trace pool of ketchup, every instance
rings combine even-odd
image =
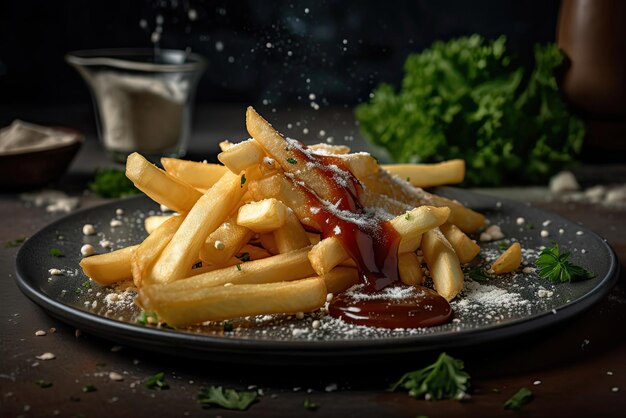
[[[309,209],[314,207],[319,210],[309,211],[310,215],[320,227],[322,238],[333,237],[339,240],[345,250],[355,262],[361,276],[362,288],[358,291],[367,295],[376,295],[389,286],[407,286],[400,282],[397,266],[400,236],[390,223],[366,213],[358,198],[363,188],[359,181],[350,171],[341,157],[305,152],[306,146],[298,145],[303,148],[290,147],[298,162],[311,162],[315,166],[308,166],[311,170],[315,170],[317,176],[322,176],[327,179],[326,199],[337,209],[331,209],[321,203],[316,194],[298,182],[292,183],[307,196]],[[334,297],[329,306],[330,315],[354,324],[388,328],[418,328],[438,325],[450,321],[452,310],[447,300],[430,289],[421,288],[409,298],[398,299],[381,297],[352,297],[345,293]],[[337,172],[330,167],[332,164],[345,172],[340,185],[335,179]],[[359,217],[359,222],[354,222],[338,214],[342,212]]]

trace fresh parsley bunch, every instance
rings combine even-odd
[[[537,45],[534,51],[535,65],[531,73],[514,64],[512,56],[507,52],[505,36],[488,42],[477,34],[444,42],[437,42],[421,53],[409,55],[405,63],[401,89],[396,93],[391,85],[381,84],[374,92],[371,101],[356,107],[356,116],[364,136],[374,144],[385,148],[397,162],[436,162],[457,158],[465,159],[468,166],[466,184],[489,186],[511,183],[543,183],[550,176],[573,162],[582,145],[584,130],[582,122],[571,116],[561,97],[554,73],[562,66],[565,57],[555,44]]]
[[[466,393],[469,387],[469,374],[464,371],[464,365],[462,361],[454,358],[443,352],[438,358],[436,362],[422,369],[407,373],[389,389],[394,391],[401,387],[409,391],[409,395],[415,398],[424,396],[433,400],[440,400],[449,398],[456,399],[462,399]]]
[[[547,279],[554,283],[586,280],[595,277],[594,274],[579,266],[572,264],[569,260],[570,252],[565,252],[561,253],[557,243],[553,241],[553,247],[545,247],[540,253],[536,262],[536,266],[538,269],[538,275],[542,278]]]

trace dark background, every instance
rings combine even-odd
[[[527,61],[534,43],[554,41],[559,1],[500,1],[496,0],[392,1],[325,0],[321,1],[286,0],[268,1],[121,1],[83,1],[19,1],[3,0],[0,4],[0,108],[15,105],[86,104],[90,102],[87,89],[77,73],[64,62],[64,53],[79,49],[122,47],[152,47],[151,35],[155,28],[158,14],[163,17],[163,30],[159,44],[163,48],[190,49],[208,58],[209,66],[200,83],[197,98],[198,103],[233,102],[272,106],[310,106],[309,93],[315,93],[318,105],[352,105],[366,99],[375,85],[382,81],[398,83],[402,75],[402,65],[408,53],[421,50],[435,41],[477,33],[489,38],[506,35],[511,49],[517,53],[522,61]],[[189,10],[195,10],[196,20],[189,19]]]

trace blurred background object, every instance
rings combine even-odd
[[[570,66],[564,74],[562,83],[563,91],[567,98],[585,120],[587,128],[587,139],[585,143],[587,159],[602,161],[612,160],[622,162],[626,159],[626,2],[618,0],[562,0],[558,23],[557,41],[570,60]]]

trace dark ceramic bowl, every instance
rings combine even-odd
[[[31,189],[44,186],[58,180],[66,171],[84,141],[83,135],[71,128],[55,128],[75,135],[76,140],[72,143],[61,146],[26,152],[0,154],[0,191],[11,191]]]

